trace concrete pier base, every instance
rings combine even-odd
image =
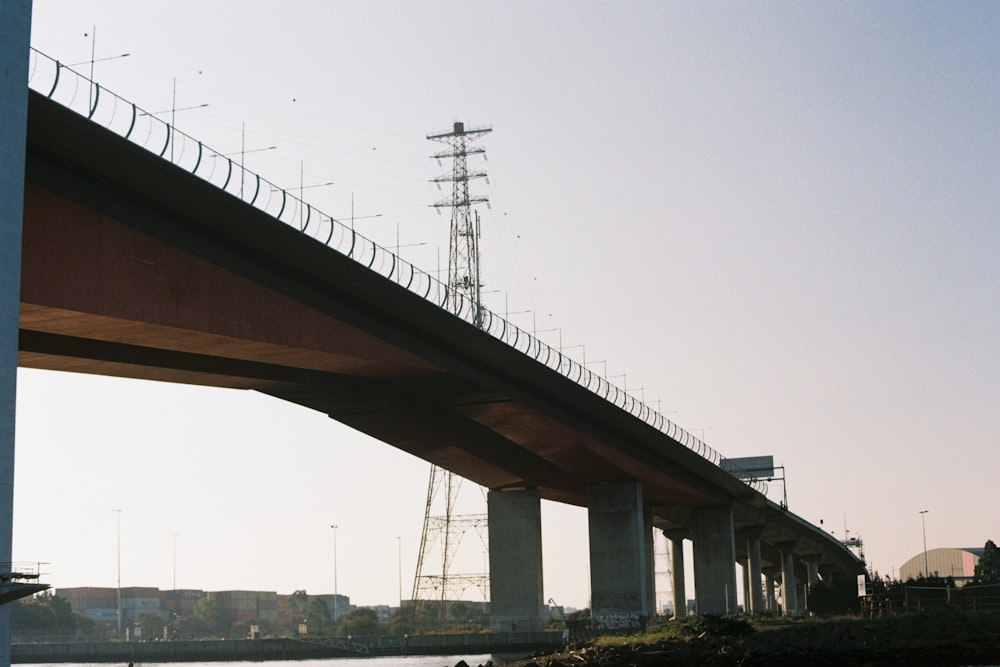
[[[771,614],[777,614],[778,610],[778,606],[775,594],[776,584],[776,576],[779,570],[778,568],[764,568],[762,572],[764,579],[764,600],[765,610]]]
[[[781,551],[782,559],[781,575],[782,579],[781,591],[783,607],[783,614],[786,616],[794,616],[798,615],[798,602],[797,587],[794,572],[794,543],[784,543],[778,546]]]
[[[489,561],[491,600],[491,629],[495,632],[532,632],[544,629],[544,614],[540,496],[536,489],[502,490],[493,489],[488,492]]]
[[[644,627],[650,615],[648,604],[652,583],[647,577],[647,523],[644,518],[641,483],[636,482],[617,482],[591,485],[588,489],[588,509],[592,610],[593,621],[600,630],[640,629]]]
[[[646,568],[646,589],[647,597],[646,606],[649,619],[654,619],[660,615],[661,610],[657,608],[657,598],[655,570],[655,550],[652,514],[648,508],[644,508],[644,538],[646,547],[644,557]]]
[[[748,611],[753,614],[761,616],[765,611],[764,593],[761,580],[762,572],[762,566],[760,536],[760,529],[748,531],[747,542],[749,573],[749,582],[750,594],[748,598]]]
[[[805,588],[804,604],[802,608],[804,613],[810,613],[810,597],[815,586],[820,582],[819,565],[815,560],[811,560],[805,563],[807,568],[807,582]]]
[[[676,530],[678,531],[664,531],[664,534],[670,542],[672,588],[674,619],[681,619],[687,617],[686,587],[685,576],[685,561],[683,543],[684,539],[687,535],[687,531]]]
[[[735,541],[732,507],[694,508],[691,513],[695,587],[698,615],[734,613],[737,607],[737,597]]]
[[[9,573],[12,554],[12,531],[16,397],[20,288],[26,137],[31,0],[4,0],[0,5],[0,131],[0,564]],[[0,605],[0,667],[9,667],[11,658],[10,647],[10,605]]]
[[[749,555],[740,559],[741,581],[743,592],[743,613],[750,614],[750,598],[751,594],[750,587],[750,578]]]

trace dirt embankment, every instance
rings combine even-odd
[[[872,620],[809,620],[755,623],[752,631],[742,636],[716,635],[708,632],[687,636],[668,636],[637,638],[616,643],[601,642],[550,655],[535,657],[511,663],[506,667],[639,667],[665,665],[768,667],[820,665],[1000,665],[1000,614],[936,614]]]

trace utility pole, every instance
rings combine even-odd
[[[120,519],[122,510],[113,508],[111,511],[116,513],[116,551],[117,571],[116,604],[117,628],[118,637],[121,638],[123,627],[123,617],[121,587],[121,542]]]
[[[170,535],[172,539],[172,582],[173,590],[177,591],[176,580],[176,570],[177,548],[177,538],[180,534],[176,532],[172,532]]]
[[[929,577],[929,570],[926,537],[926,529],[925,516],[928,512],[928,510],[918,511],[921,516],[923,538],[924,562],[925,566],[924,573],[925,578]]]
[[[466,128],[463,122],[455,122],[451,131],[428,135],[426,139],[446,144],[449,148],[431,156],[436,159],[452,158],[452,172],[435,178],[431,182],[452,184],[452,196],[432,204],[438,209],[447,207],[452,209],[450,229],[446,308],[458,315],[468,303],[476,327],[483,328],[479,250],[480,227],[478,213],[473,212],[472,205],[487,202],[488,198],[469,194],[469,180],[487,177],[484,171],[469,172],[467,157],[486,153],[484,148],[471,146],[475,140],[492,131],[489,127]],[[440,598],[439,617],[443,622],[447,617],[447,602],[470,585],[479,587],[486,598],[489,579],[488,573],[464,575],[451,572],[453,562],[464,531],[476,529],[484,545],[488,550],[487,514],[456,515],[455,506],[462,480],[451,472],[431,465],[423,526],[413,590],[414,613],[418,600],[428,599],[432,594]],[[428,552],[434,543],[441,544],[441,574],[424,573],[429,567]],[[443,490],[443,513],[436,513],[434,500]]]

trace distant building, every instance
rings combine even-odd
[[[159,588],[139,587],[126,587],[121,589],[121,598],[123,622],[129,624],[138,621],[145,615],[151,615],[164,616],[164,611],[161,605]]]
[[[983,548],[935,548],[927,551],[925,561],[925,553],[921,552],[910,559],[900,567],[899,574],[900,581],[919,578],[923,576],[938,576],[943,578],[952,577],[957,584],[961,585],[972,579],[976,565],[983,552]]]
[[[78,587],[74,588],[59,588],[54,593],[70,601],[72,611],[79,613],[99,623],[117,624],[117,588],[89,587]]]
[[[395,607],[391,607],[387,605],[378,605],[366,607],[376,611],[379,623],[390,623],[395,612],[399,608]]]
[[[182,589],[178,590],[168,590],[160,592],[161,604],[162,609],[170,616],[183,617],[193,616],[195,607],[198,601],[206,596],[205,592],[201,590],[191,589]]]
[[[221,608],[229,614],[233,623],[255,620],[264,621],[276,621],[278,617],[278,597],[276,592],[235,590],[237,591],[220,591],[207,593],[208,599],[217,602]]]
[[[130,587],[121,589],[122,622],[127,626],[139,620],[145,614],[155,614],[165,618],[193,616],[198,601],[205,598],[215,601],[229,616],[233,623],[248,621],[278,621],[279,601],[289,597],[270,591],[256,591],[240,590],[207,592],[196,589],[168,590],[162,592],[159,588]],[[69,600],[73,612],[80,613],[95,621],[113,626],[117,625],[118,589],[98,587],[60,588],[55,593]],[[322,600],[329,610],[330,618],[341,618],[354,609],[349,596],[324,594],[310,597]],[[379,616],[380,621],[387,622],[395,611],[392,607],[382,605],[372,607]],[[466,603],[478,607],[477,603]]]
[[[319,594],[317,595],[310,595],[310,598],[322,600],[326,606],[331,620],[338,620],[355,608],[351,604],[349,596],[339,594],[335,595],[331,594]]]

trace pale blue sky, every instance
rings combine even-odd
[[[279,146],[252,156],[247,164],[288,187],[335,181],[310,195],[329,214],[348,217],[353,197],[358,229],[433,271],[446,258],[447,220],[427,206],[443,196],[428,180],[445,170],[426,157],[439,148],[423,138],[458,121],[495,128],[486,138],[483,274],[491,307],[590,361],[728,456],[773,454],[786,472],[792,510],[841,533],[861,534],[871,566],[889,574],[922,548],[920,510],[926,510],[928,547],[977,546],[996,539],[995,474],[1000,399],[998,256],[1000,255],[1000,4],[964,3],[86,2],[35,0],[33,46],[67,63],[89,61],[93,26],[98,58],[129,52],[129,58],[95,63],[96,77],[117,93],[154,111],[169,109],[175,77],[178,107],[210,105],[178,114],[178,127],[223,152]],[[122,585],[173,585],[170,533],[177,532],[177,586],[331,591],[334,522],[338,526],[338,589],[359,603],[394,603],[402,537],[404,597],[412,584],[428,466],[318,416],[256,395],[22,371],[20,375],[14,558],[49,561],[55,586],[114,585],[116,506],[122,508]],[[547,505],[544,526],[546,598],[581,607],[587,603],[586,513]]]

